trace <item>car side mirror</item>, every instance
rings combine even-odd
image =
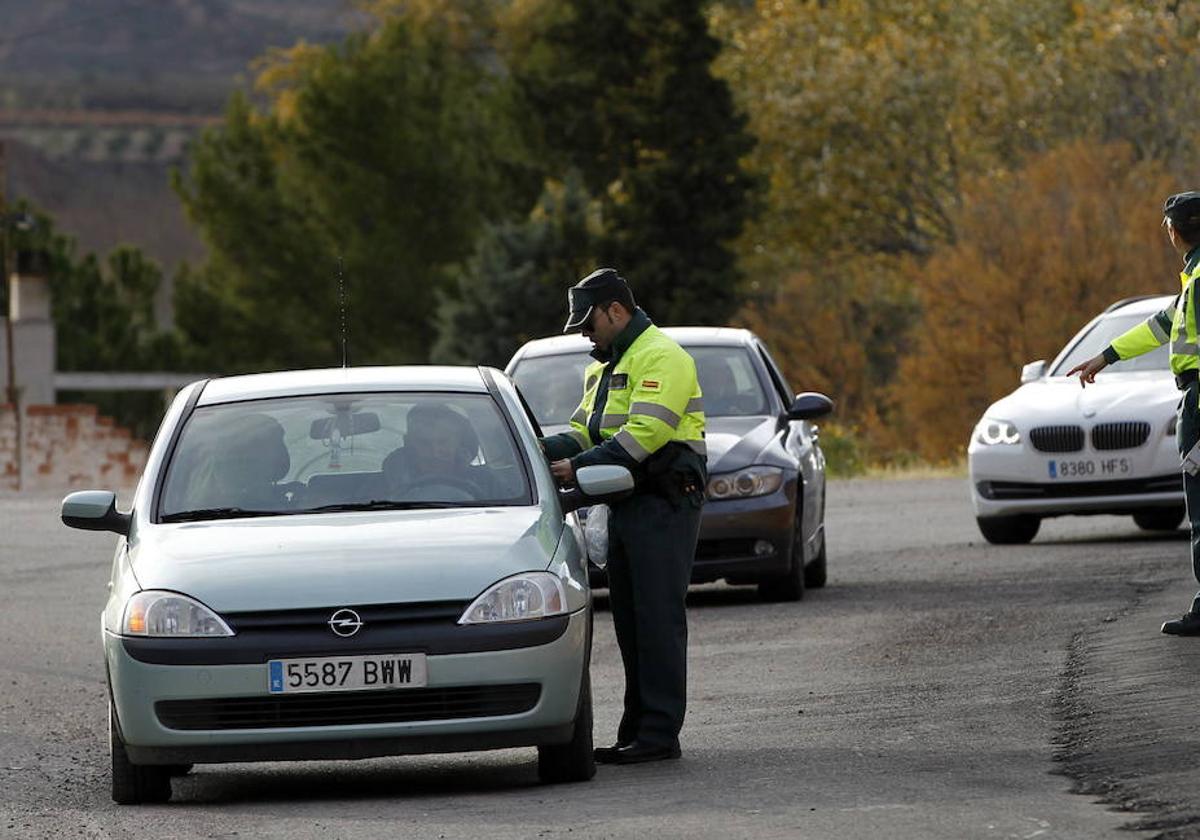
[[[131,514],[119,512],[116,507],[116,495],[109,491],[88,490],[71,493],[62,501],[61,516],[62,522],[69,527],[85,530],[100,531],[109,531],[127,537],[130,531]]]
[[[797,395],[794,401],[787,411],[787,418],[793,420],[810,420],[830,414],[834,408],[834,404],[831,399],[822,394],[814,392],[805,392]]]
[[[578,469],[575,476],[576,487],[560,492],[560,500],[564,508],[564,512],[571,512],[585,506],[617,500],[630,494],[634,490],[635,484],[632,474],[627,468],[615,465],[595,465]]]
[[[1038,380],[1044,376],[1047,365],[1045,359],[1031,362],[1023,366],[1021,373],[1020,379],[1021,385]]]

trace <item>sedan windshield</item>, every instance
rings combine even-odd
[[[749,353],[743,347],[714,345],[706,346],[695,345],[684,347],[695,360],[704,401],[706,417],[751,416],[769,413],[766,394]],[[587,353],[582,351],[521,359],[515,367],[512,376],[541,426],[565,426],[580,404],[583,388],[584,371],[592,359]]]
[[[167,469],[159,516],[164,522],[332,511],[531,504],[531,495],[524,464],[498,407],[489,395],[391,393],[387,394],[315,395],[198,407],[187,422]]]
[[[1146,320],[1147,315],[1114,315],[1103,318],[1093,325],[1076,343],[1052,372],[1051,376],[1065,376],[1071,369],[1103,351],[1113,340],[1129,329]],[[1169,347],[1165,344],[1156,349],[1137,357],[1119,361],[1105,368],[1104,373],[1110,373],[1169,370]]]

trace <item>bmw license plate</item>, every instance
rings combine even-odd
[[[270,693],[303,693],[424,687],[427,683],[426,656],[422,653],[414,653],[276,660],[268,661],[268,687]]]
[[[1048,477],[1053,480],[1104,480],[1126,475],[1132,473],[1132,466],[1129,459],[1124,457],[1113,458],[1048,460]]]

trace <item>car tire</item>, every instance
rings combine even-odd
[[[794,525],[789,570],[782,575],[761,579],[758,585],[758,593],[761,600],[773,602],[792,602],[801,600],[804,594],[806,577],[803,548],[803,536],[801,510],[797,502]]]
[[[1033,515],[1018,515],[987,517],[977,517],[977,524],[981,533],[989,543],[1001,545],[1024,544],[1031,542],[1040,529],[1040,518]]]
[[[823,588],[827,583],[826,540],[822,532],[822,543],[820,551],[814,559],[805,565],[804,574],[804,588],[809,589],[816,589]]]
[[[593,719],[590,675],[586,662],[572,739],[564,744],[538,746],[538,775],[541,782],[551,784],[585,781],[592,779],[596,771],[593,749]]]
[[[163,769],[173,778],[186,776],[190,773],[194,766],[192,763],[183,764],[165,765]]]
[[[1133,520],[1140,529],[1152,531],[1172,531],[1178,529],[1186,514],[1186,510],[1182,507],[1174,507],[1170,508],[1151,508],[1133,513]]]
[[[110,720],[111,794],[114,802],[123,805],[167,802],[172,794],[169,768],[165,766],[137,765],[130,761],[117,724],[115,713],[110,706],[109,715]]]

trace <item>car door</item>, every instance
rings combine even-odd
[[[817,425],[805,420],[789,420],[787,438],[784,443],[785,447],[797,460],[802,484],[802,525],[805,544],[811,552],[816,547],[811,542],[823,522],[826,490],[824,458],[817,441]],[[780,369],[761,340],[754,338],[755,349],[766,369],[773,386],[781,401],[784,411],[793,402],[795,395],[785,379]]]

